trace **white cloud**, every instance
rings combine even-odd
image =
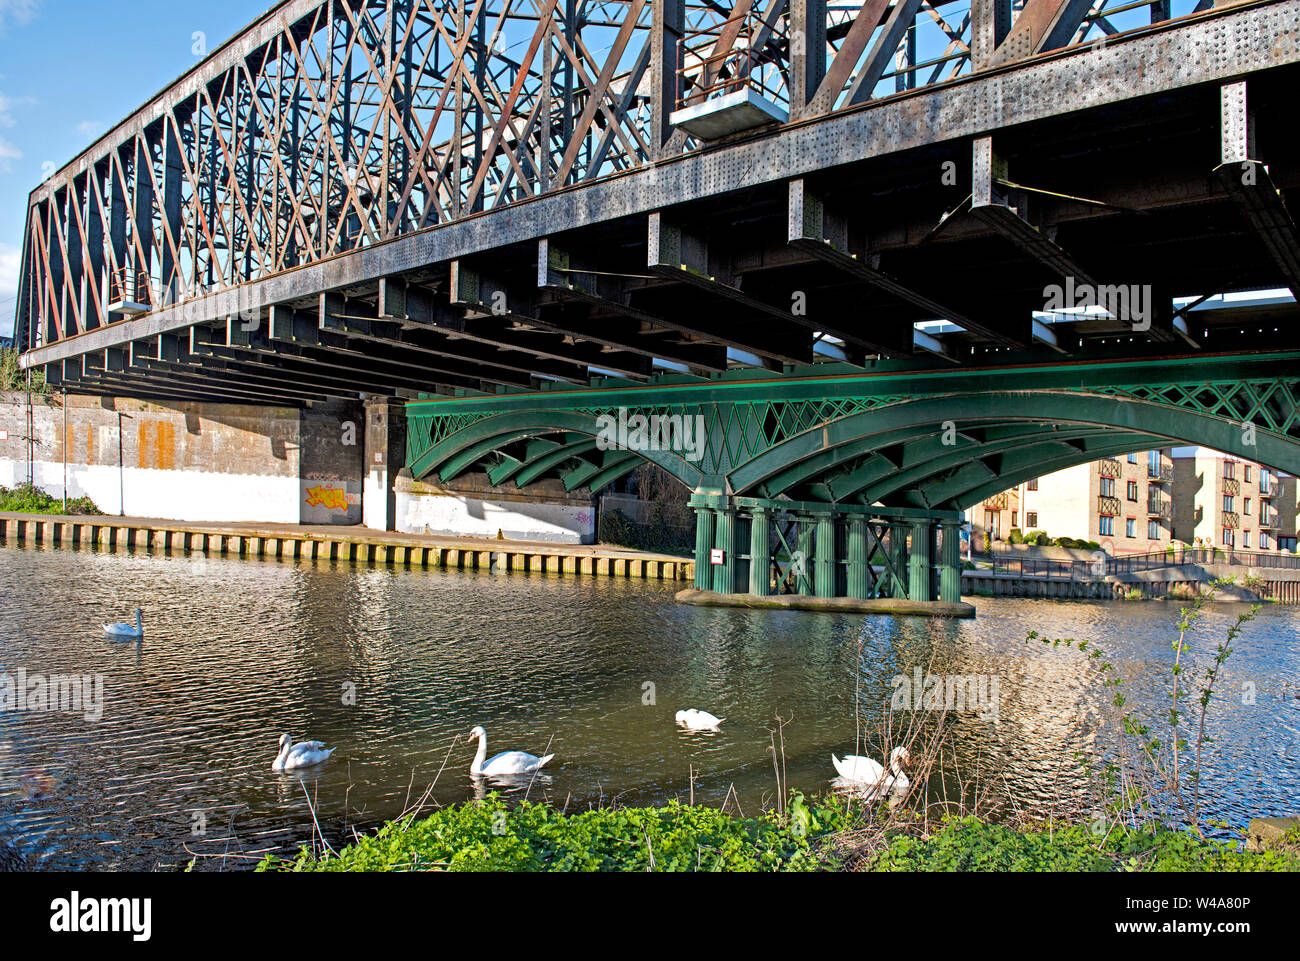
[[[42,0],[0,0],[0,31],[9,20],[19,24],[24,24],[33,19]]]
[[[89,140],[95,140],[104,131],[104,125],[101,121],[95,120],[83,121],[77,125],[76,129],[79,135]]]
[[[22,152],[11,143],[0,136],[0,173],[8,173],[11,169],[12,161],[17,160],[22,158]]]
[[[12,312],[10,300],[16,296],[21,268],[21,251],[19,247],[4,243],[0,243],[0,319],[3,319],[6,312]]]
[[[12,114],[13,108],[20,103],[27,102],[24,100],[16,100],[0,92],[0,126],[10,127],[14,125],[14,120]],[[0,4],[4,1],[0,0]]]

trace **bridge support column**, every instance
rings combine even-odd
[[[867,525],[866,518],[861,516],[851,516],[847,522],[847,567],[846,590],[847,596],[858,599],[868,599],[871,595],[871,571],[867,561]]]
[[[891,579],[891,596],[898,599],[905,599],[909,597],[908,585],[908,555],[907,538],[908,528],[901,524],[895,524],[890,527],[890,550],[892,561],[893,573]]]
[[[798,555],[795,577],[795,594],[809,595],[814,593],[814,581],[810,572],[813,564],[815,523],[809,515],[801,515],[796,518],[796,551]]]
[[[713,590],[713,579],[710,555],[714,542],[714,512],[712,508],[700,506],[695,508],[696,514],[695,579],[695,588],[701,590]]]
[[[405,402],[395,398],[373,397],[365,399],[365,475],[362,494],[362,522],[364,526],[375,530],[394,531],[397,527],[395,482],[398,473],[406,464],[406,425]]]
[[[961,599],[961,581],[962,565],[960,543],[960,525],[952,521],[946,521],[940,524],[941,534],[939,588],[939,600],[949,603],[959,603]]]
[[[931,563],[933,539],[933,528],[930,520],[916,520],[911,523],[911,543],[908,559],[908,598],[913,601],[929,601],[933,599]]]
[[[830,512],[819,512],[814,514],[815,525],[814,589],[817,597],[836,597],[836,543],[834,515]]]
[[[750,548],[749,593],[759,596],[767,596],[771,594],[770,557],[770,512],[764,507],[754,507],[752,513]]]
[[[735,562],[734,557],[736,513],[733,508],[718,508],[715,513],[714,547],[722,551],[723,564],[711,565],[714,574],[712,590],[717,593],[724,594],[735,593]]]

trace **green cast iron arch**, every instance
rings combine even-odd
[[[1058,431],[1045,427],[1015,438],[1010,437],[979,444],[959,445],[935,452],[929,460],[909,469],[902,470],[851,492],[846,491],[846,496],[856,496],[866,503],[889,503],[890,498],[908,489],[923,489],[940,477],[945,477],[969,464],[984,472],[986,478],[1000,477],[1008,468],[1017,469],[1018,463],[1007,464],[1008,456],[1030,458],[1061,453],[1062,448],[1078,442],[1104,442],[1105,437],[1116,434],[1113,429],[1088,426],[1071,426]],[[1137,435],[1141,438],[1133,449],[1146,449],[1164,444],[1163,439],[1152,435]],[[1089,450],[1075,447],[1074,452],[1083,463],[1097,456]],[[988,468],[983,458],[999,455],[1001,462],[998,469]]]
[[[1122,455],[1140,449],[1144,449],[1143,445],[1134,445],[1132,435],[1125,435],[1128,439],[1088,451],[1087,456],[1066,454],[1042,461],[1032,467],[1011,472],[976,486],[967,486],[955,492],[948,491],[928,493],[922,489],[927,504],[936,503],[943,507],[964,510],[979,503],[987,497],[994,495],[1031,479],[1095,459]]]
[[[483,456],[512,442],[530,437],[561,432],[580,433],[596,438],[602,433],[598,416],[584,412],[557,410],[513,412],[486,417],[458,430],[412,460],[410,467],[413,478],[422,479],[437,470],[453,477]],[[703,476],[701,470],[679,455],[670,451],[654,450],[630,451],[645,461],[655,464],[693,490],[700,486]]]
[[[1246,443],[1247,432],[1239,421],[1167,404],[1109,394],[1068,391],[1020,391],[938,395],[892,404],[820,425],[776,445],[733,470],[728,476],[733,491],[740,495],[753,494],[766,480],[789,471],[799,463],[845,446],[864,454],[891,445],[886,438],[891,432],[941,425],[951,420],[958,429],[967,421],[997,422],[1008,424],[1035,422],[1111,429],[1131,435],[1140,434],[1154,442],[1202,445],[1293,474],[1300,473],[1300,441],[1255,426],[1252,433],[1255,444]],[[1087,462],[1098,454],[1080,451],[1073,463]]]

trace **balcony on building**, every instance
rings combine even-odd
[[[1147,500],[1147,513],[1149,517],[1168,518],[1172,516],[1172,499],[1165,497],[1153,496],[1149,496]]]
[[[1099,473],[1101,477],[1117,478],[1121,476],[1122,468],[1119,459],[1107,457],[1099,460],[1098,465]]]

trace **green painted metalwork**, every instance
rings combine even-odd
[[[961,601],[961,581],[962,563],[960,543],[959,526],[953,523],[940,524],[940,571],[939,600],[950,603],[957,603]]]
[[[617,380],[592,388],[432,399],[408,404],[408,465],[416,478],[435,472],[445,481],[467,470],[486,470],[490,480],[524,485],[559,476],[567,489],[603,486],[649,460],[692,488],[734,495],[842,506],[850,504],[960,510],[1020,480],[1103,456],[1182,443],[1203,445],[1300,475],[1300,352],[1039,364],[1006,368],[919,372],[894,369],[819,377],[775,377],[749,368],[710,380],[665,376],[645,386]]]

